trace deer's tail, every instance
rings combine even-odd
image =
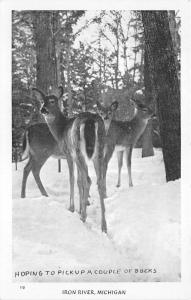
[[[95,121],[91,119],[87,119],[89,120],[86,120],[84,128],[84,136],[86,148],[86,152],[89,159],[92,158],[94,152],[95,146],[96,135],[95,130]]]
[[[74,146],[76,150],[76,152],[81,152],[85,158],[89,159],[93,159],[94,155],[100,155],[100,150],[103,151],[104,140],[103,141],[100,139],[104,139],[105,133],[105,130],[103,121],[99,116],[87,112],[77,117],[73,125],[72,135],[77,137],[73,144],[73,148]]]

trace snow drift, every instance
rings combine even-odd
[[[13,169],[13,281],[22,281],[101,281],[179,281],[181,276],[180,271],[180,181],[166,183],[163,159],[161,150],[155,150],[155,156],[142,159],[140,149],[135,149],[133,153],[132,166],[132,172],[134,187],[128,188],[126,165],[122,170],[122,188],[116,188],[117,176],[117,162],[115,154],[109,164],[107,183],[108,197],[105,201],[108,230],[108,235],[101,232],[100,223],[100,206],[96,183],[95,173],[92,165],[90,165],[90,176],[93,181],[90,192],[91,196],[90,200],[91,204],[87,210],[88,218],[85,224],[81,222],[78,213],[78,191],[76,185],[75,192],[76,212],[72,213],[67,210],[69,203],[69,188],[68,171],[66,161],[62,160],[62,173],[57,173],[57,160],[50,158],[43,168],[41,174],[42,181],[49,195],[48,199],[41,196],[33,177],[29,176],[27,184],[27,198],[21,200],[20,195],[23,168],[26,162],[20,163],[18,172]]]

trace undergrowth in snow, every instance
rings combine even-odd
[[[109,164],[107,179],[107,186],[108,196],[105,200],[108,231],[107,235],[101,232],[100,223],[100,206],[96,183],[95,173],[91,163],[89,172],[93,182],[90,191],[91,196],[90,200],[91,204],[87,209],[88,217],[86,223],[81,223],[78,212],[78,192],[76,185],[75,192],[76,212],[72,213],[68,211],[69,199],[69,189],[68,168],[65,160],[62,161],[62,173],[57,173],[57,161],[51,157],[44,166],[41,172],[41,179],[50,197],[42,197],[31,174],[28,179],[27,186],[27,196],[24,200],[20,198],[21,185],[23,168],[27,161],[20,163],[17,171],[13,168],[13,281],[20,281],[125,281],[180,281],[180,181],[166,183],[163,159],[161,150],[155,150],[155,156],[142,159],[140,149],[135,149],[133,153],[132,165],[133,187],[129,189],[126,166],[124,165],[122,171],[122,184],[121,188],[116,188],[117,176],[117,160],[115,154]]]

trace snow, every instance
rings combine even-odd
[[[122,184],[121,188],[116,188],[117,176],[117,160],[114,154],[111,160],[108,171],[107,182],[108,198],[105,199],[108,234],[102,233],[100,225],[100,206],[96,183],[95,171],[90,163],[89,172],[92,179],[90,205],[87,210],[88,216],[86,224],[81,222],[78,212],[78,191],[75,185],[76,212],[72,213],[67,209],[69,205],[69,188],[68,171],[66,161],[62,160],[62,173],[57,173],[57,161],[51,157],[44,166],[41,172],[41,179],[49,195],[49,198],[41,196],[33,177],[29,176],[27,184],[27,198],[21,200],[20,193],[23,168],[27,161],[19,164],[17,172],[13,164],[13,281],[34,281],[38,282],[55,281],[147,281],[180,281],[180,181],[166,183],[161,149],[155,150],[155,156],[142,159],[140,149],[134,149],[132,163],[132,173],[134,186],[129,189],[126,166],[124,165],[122,171]]]

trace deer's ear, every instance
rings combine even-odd
[[[117,110],[118,106],[118,101],[114,101],[111,105],[110,108],[111,106],[112,111],[113,111]]]
[[[32,88],[32,91],[34,91],[34,93],[38,101],[43,102],[45,98],[45,97],[44,93],[40,90],[36,88]]]
[[[59,86],[58,89],[57,96],[58,94],[58,99],[62,97],[64,92],[64,90],[62,86]]]

